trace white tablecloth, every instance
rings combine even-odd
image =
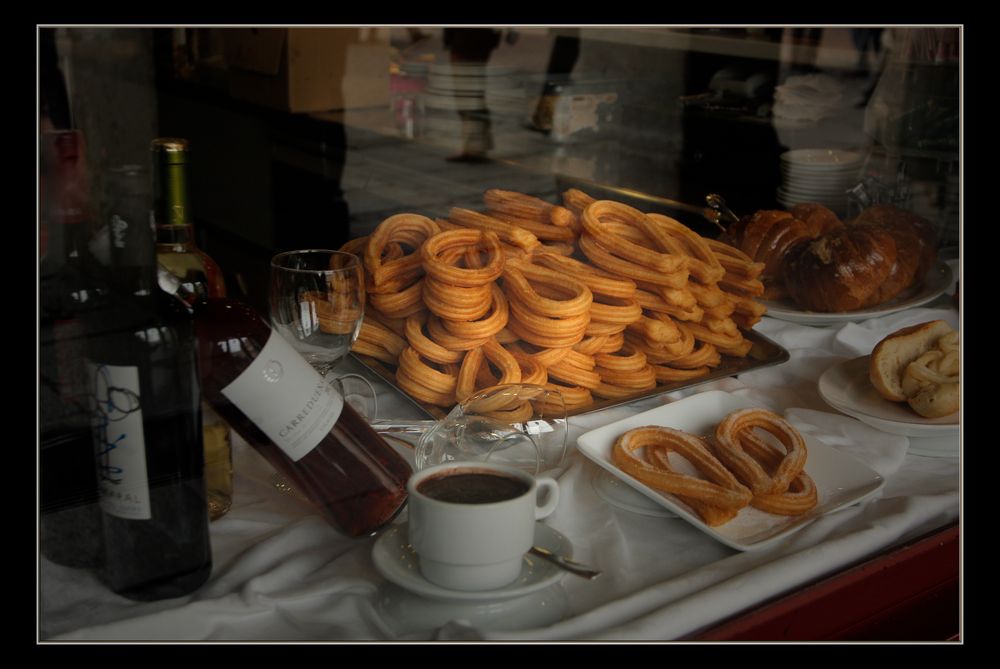
[[[959,457],[933,458],[908,454],[909,438],[882,433],[831,409],[817,393],[817,379],[830,365],[869,353],[880,338],[900,327],[941,317],[958,328],[958,312],[949,298],[941,297],[931,305],[867,321],[817,328],[766,318],[756,328],[791,352],[790,362],[696,388],[572,419],[571,441],[588,429],[710,388],[731,391],[784,414],[815,437],[862,460],[886,478],[886,485],[874,499],[824,516],[770,549],[740,554],[679,519],[640,515],[608,504],[593,487],[599,468],[575,451],[560,475],[561,505],[546,521],[573,542],[576,558],[605,572],[594,582],[567,575],[558,584],[520,600],[453,605],[415,597],[384,580],[372,565],[373,538],[351,540],[338,534],[296,496],[275,489],[269,464],[237,438],[235,445],[235,494],[233,510],[210,526],[214,564],[211,580],[189,597],[149,603],[132,602],[107,591],[90,572],[57,566],[41,557],[39,576],[39,638],[48,641],[99,640],[256,640],[260,641],[421,640],[667,640],[684,636],[899,544],[956,521],[960,513],[961,474]],[[380,411],[401,418],[413,417],[412,409],[387,397]]]

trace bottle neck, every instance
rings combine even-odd
[[[180,150],[177,144],[172,145],[173,150],[168,150],[154,142],[153,158],[154,174],[154,209],[156,226],[191,226],[193,222],[189,203],[186,150]]]

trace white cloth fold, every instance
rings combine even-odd
[[[487,619],[474,625],[460,620],[429,622],[421,633],[406,632],[406,639],[571,640],[651,640],[683,637],[960,518],[960,472],[958,459],[920,457],[907,453],[907,438],[877,431],[826,406],[816,391],[817,378],[832,365],[868,353],[878,340],[899,327],[941,317],[957,327],[959,318],[948,298],[931,305],[867,321],[817,328],[765,318],[756,329],[789,350],[790,362],[697,387],[570,419],[570,435],[573,445],[582,432],[711,388],[725,390],[782,413],[800,429],[828,445],[868,464],[888,481],[880,495],[864,503],[827,514],[767,550],[743,553],[734,551],[680,519],[642,515],[609,505],[596,491],[592,480],[601,470],[575,451],[559,475],[561,504],[547,522],[571,540],[576,558],[605,572],[594,582],[567,575],[560,583],[569,604],[566,618],[548,627],[499,632],[491,629]],[[273,487],[269,465],[237,439],[234,509],[211,525],[214,571],[208,583],[190,597],[140,604],[112,595],[89,573],[40,561],[39,635],[44,640],[387,640],[401,637],[379,607],[378,590],[384,582],[371,561],[372,538],[353,540],[337,534],[304,502]],[[380,405],[388,413],[400,399],[387,397]]]

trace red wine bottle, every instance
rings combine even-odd
[[[135,600],[151,600],[182,596],[195,590],[209,577],[212,564],[209,538],[196,349],[191,315],[181,303],[158,288],[153,231],[150,221],[151,187],[148,171],[127,167],[108,174],[111,254],[111,282],[107,306],[94,314],[101,322],[101,334],[88,337],[87,362],[90,375],[92,422],[104,532],[105,558],[101,576],[113,591]]]
[[[183,294],[178,297],[193,304],[197,337],[203,397],[243,438],[269,461],[294,487],[308,497],[332,527],[352,537],[368,535],[390,522],[406,504],[406,483],[412,471],[408,464],[301,356],[250,307],[229,298],[188,300]]]

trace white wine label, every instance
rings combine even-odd
[[[329,432],[339,418],[343,405],[341,397],[280,334],[274,331],[259,354],[243,373],[221,391],[225,396],[294,461],[298,461],[315,447]]]
[[[142,520],[151,518],[139,376],[137,367],[88,364],[92,391],[90,399],[98,473],[101,508],[108,514],[127,519]]]

